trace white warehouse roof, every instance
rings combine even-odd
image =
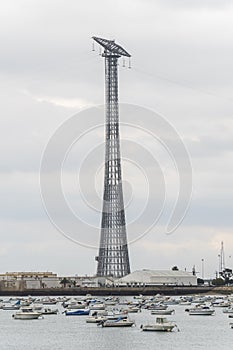
[[[170,270],[156,270],[142,269],[144,270],[139,270],[135,271],[130,274],[123,277],[115,281],[115,283],[143,283],[147,284],[160,283],[190,284],[194,284],[193,285],[197,284],[197,277],[192,275],[192,274],[185,271],[179,271],[181,270],[176,271]]]

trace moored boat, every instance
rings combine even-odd
[[[189,309],[189,311],[188,309],[189,315],[195,315],[210,316],[214,314],[215,312],[215,310],[210,308],[207,306],[197,306],[197,307]]]
[[[105,304],[103,303],[93,303],[89,304],[90,311],[91,310],[105,310]]]
[[[165,310],[151,310],[151,314],[154,315],[171,315],[176,312],[175,311],[174,309],[167,309]]]
[[[99,322],[105,321],[107,320],[106,316],[91,316],[86,319],[86,323],[101,323]]]
[[[15,310],[19,310],[20,309],[20,305],[16,304],[18,305],[4,305],[2,306],[2,310],[12,310],[10,311]]]
[[[65,310],[64,312],[66,316],[82,316],[89,315],[90,311],[90,309],[78,309],[74,310]]]
[[[45,305],[53,305],[57,304],[57,300],[53,298],[46,298],[42,300],[42,304]]]
[[[131,327],[136,324],[135,323],[134,321],[130,320],[127,318],[119,318],[116,320],[108,320],[102,321],[97,324],[98,326],[107,327]]]
[[[42,310],[42,314],[45,315],[52,315],[57,314],[59,310],[57,309],[45,308]]]
[[[161,316],[156,318],[156,322],[153,324],[141,325],[142,332],[143,331],[163,331],[170,332],[175,328],[179,329],[178,328],[176,324],[174,322],[168,321],[166,317]]]
[[[233,308],[231,307],[229,308],[223,309],[223,311],[221,312],[229,314],[233,314]]]
[[[41,315],[41,313],[33,310],[31,307],[22,307],[21,309],[11,316],[15,319],[28,320],[34,319],[38,319]]]
[[[65,307],[70,310],[79,309],[83,309],[87,306],[86,302],[72,302],[68,304],[65,306]]]

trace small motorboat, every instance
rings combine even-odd
[[[107,319],[107,317],[105,316],[91,316],[86,319],[86,323],[98,323],[96,324],[103,322],[101,321],[106,321]]]
[[[189,309],[190,310],[186,310],[189,312],[189,315],[195,315],[210,316],[214,314],[215,312],[215,310],[210,308],[211,307],[205,306],[197,306],[197,307]]]
[[[23,307],[25,307],[26,305],[26,307],[31,305],[31,301],[29,300],[21,300],[20,302],[20,306]]]
[[[53,305],[57,304],[57,300],[53,298],[52,299],[50,298],[46,298],[42,300],[42,304],[45,305]]]
[[[174,309],[158,310],[154,309],[156,310],[151,310],[151,315],[171,315],[176,312],[175,311]]]
[[[174,309],[167,309],[165,310],[151,310],[151,314],[154,315],[171,315],[176,312],[175,311]]]
[[[126,311],[129,313],[137,313],[142,310],[141,309],[141,308],[137,306],[133,306],[129,307]]]
[[[105,304],[103,303],[93,303],[89,304],[90,311],[91,310],[105,310]]]
[[[108,320],[118,320],[119,318],[123,319],[127,319],[128,318],[127,314],[125,314],[106,312],[101,313],[96,311],[89,317],[86,320],[87,323],[97,323]]]
[[[214,302],[213,301],[212,306],[215,307],[230,308],[231,307],[231,303],[227,301],[224,301],[220,302]]]
[[[37,319],[42,315],[41,312],[34,311],[33,308],[29,307],[22,307],[21,309],[11,316],[15,319],[28,320],[34,319]]]
[[[110,298],[105,298],[105,301],[104,302],[106,306],[114,306],[119,302],[119,298],[115,298],[109,297]]]
[[[42,313],[43,307],[43,305],[32,304],[31,306],[33,309],[33,311],[36,311]]]
[[[119,318],[116,320],[105,320],[98,323],[97,326],[108,327],[131,327],[136,324],[135,323],[135,322],[130,320],[127,318]]]
[[[111,312],[107,313],[106,318],[109,320],[116,320],[120,318],[123,319],[127,319],[128,317],[127,313],[120,313],[118,312],[114,313],[116,312],[110,313]]]
[[[223,309],[223,311],[221,312],[229,314],[233,314],[233,308],[231,307],[229,308]]]
[[[169,299],[167,300],[166,300],[163,302],[165,306],[166,305],[175,305],[179,304],[179,301],[175,299]]]
[[[161,304],[153,304],[149,306],[148,309],[151,310],[165,310],[169,307],[167,305]]]
[[[82,316],[89,315],[90,313],[90,309],[76,309],[74,310],[66,310],[62,313],[65,313],[66,316]]]
[[[191,301],[181,301],[180,300],[179,305],[187,306],[185,305],[191,305]]]
[[[45,315],[54,315],[58,313],[58,309],[55,309],[45,308],[42,310],[42,314]]]
[[[88,305],[84,302],[72,302],[69,304],[67,304],[66,308],[70,310],[79,309],[83,309]]]
[[[168,321],[166,317],[161,316],[156,318],[156,322],[153,324],[141,325],[142,332],[143,331],[165,331],[170,332],[175,328],[179,329],[178,328],[176,324],[174,322]]]
[[[20,309],[20,305],[16,304],[18,305],[14,304],[16,305],[4,305],[2,306],[2,310],[19,310]]]

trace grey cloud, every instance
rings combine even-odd
[[[103,62],[97,51],[91,52],[91,36],[95,34],[108,38],[115,38],[132,53],[132,70],[120,67],[120,100],[149,107],[161,113],[175,126],[185,143],[192,157],[195,190],[193,203],[183,224],[174,235],[166,236],[162,234],[175,194],[175,174],[160,149],[156,144],[152,150],[165,169],[170,190],[165,214],[156,230],[129,248],[133,267],[167,268],[174,264],[191,266],[199,261],[205,253],[209,261],[209,275],[213,270],[218,250],[218,241],[225,240],[230,250],[233,246],[231,235],[233,142],[232,113],[232,81],[233,63],[232,36],[233,30],[231,1],[204,0],[190,1],[167,0],[159,1],[102,1],[95,3],[89,0],[83,3],[79,1],[37,1],[21,0],[7,2],[1,5],[0,35],[1,51],[0,63],[1,79],[1,136],[0,140],[1,154],[0,170],[2,207],[1,214],[1,271],[32,268],[33,269],[49,269],[62,273],[91,273],[95,272],[94,251],[84,249],[62,237],[49,222],[42,207],[38,183],[40,161],[45,146],[53,133],[62,122],[78,111],[78,104],[102,104],[104,100]],[[76,148],[69,162],[67,183],[80,158],[81,152]],[[83,205],[72,188],[67,187],[73,206]],[[140,243],[147,250],[143,262],[138,257],[141,251]],[[98,223],[98,215],[87,214],[91,223]],[[91,142],[97,143],[104,135],[99,133]],[[146,227],[147,217],[139,225],[139,229]],[[98,242],[99,232],[96,228],[94,241]],[[77,99],[77,104],[72,107],[72,99]],[[124,179],[132,175],[124,171]],[[140,135],[131,135],[140,141]],[[87,227],[86,236],[91,237]],[[114,18],[111,10],[114,3]],[[145,163],[145,169],[151,165]],[[67,267],[62,263],[67,260]],[[200,241],[203,246],[200,251]]]

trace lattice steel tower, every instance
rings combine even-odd
[[[95,37],[92,38],[105,49],[102,55],[105,59],[105,101],[106,105],[105,110],[106,115],[105,134],[105,168],[104,187],[101,232],[99,251],[99,255],[95,258],[98,261],[97,276],[106,276],[121,277],[130,273],[130,267],[128,251],[125,214],[124,207],[122,184],[120,145],[119,122],[118,93],[118,59],[122,56],[130,57],[131,55],[113,41]]]

